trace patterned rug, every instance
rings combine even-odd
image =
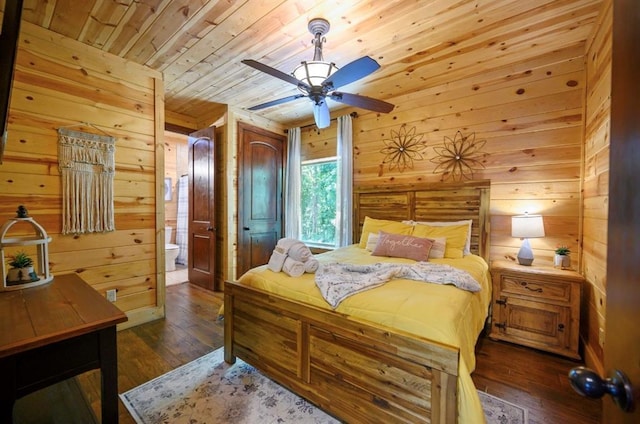
[[[238,359],[234,365],[227,365],[223,359],[223,349],[221,348],[120,395],[121,400],[138,424],[166,424],[266,423],[301,423],[326,424],[339,422],[303,399],[262,375],[254,368]],[[488,424],[527,424],[527,410],[485,393],[479,392]]]

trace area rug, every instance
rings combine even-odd
[[[242,424],[295,423],[332,424],[340,422],[303,399],[262,375],[254,368],[238,359],[234,365],[226,364],[223,359],[223,349],[221,348],[120,395],[121,400],[138,424],[212,424],[225,423]],[[527,410],[485,393],[479,392],[488,424],[527,424]]]

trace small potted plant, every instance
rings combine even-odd
[[[571,264],[570,249],[566,246],[563,245],[556,248],[555,252],[554,261],[554,266],[559,268],[564,269],[570,268]]]
[[[11,257],[9,264],[11,267],[8,272],[7,277],[7,282],[33,281],[34,272],[33,261],[24,251],[20,251]]]

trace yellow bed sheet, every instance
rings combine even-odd
[[[469,272],[482,285],[482,290],[476,294],[448,285],[441,285],[401,279],[389,281],[381,286],[356,294],[345,299],[335,310],[356,317],[409,332],[429,339],[460,348],[461,352],[458,387],[459,423],[483,423],[484,417],[480,401],[470,375],[475,368],[474,346],[485,321],[491,296],[491,281],[487,263],[480,256],[468,255],[460,259],[434,259],[430,262],[448,264]],[[298,278],[292,278],[283,273],[274,273],[264,265],[248,271],[238,280],[243,284],[322,308],[331,309],[330,305],[325,301],[315,283],[313,274],[306,274]],[[416,263],[412,260],[374,256],[368,251],[355,245],[314,256],[322,263],[338,262],[342,263],[367,264],[380,262],[401,263]]]

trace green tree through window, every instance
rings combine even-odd
[[[335,246],[336,198],[337,170],[337,162],[334,157],[317,161],[309,161],[301,163],[301,240],[312,245]]]

